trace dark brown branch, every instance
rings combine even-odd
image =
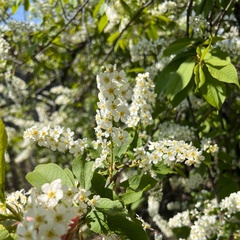
[[[216,27],[215,35],[216,35],[220,27],[222,21],[225,15],[230,7],[234,0],[230,0],[226,8],[221,11],[216,17],[213,21],[213,24],[211,25],[215,26],[217,24],[217,29]],[[218,24],[216,23],[218,22]]]
[[[190,0],[187,8],[186,23],[186,37],[189,37],[189,26],[190,28],[189,23],[190,17],[192,9],[193,1],[194,0]]]

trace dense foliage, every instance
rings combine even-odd
[[[240,94],[239,90],[240,50],[240,2],[236,0],[188,0],[166,1],[119,0],[115,1],[97,0],[8,0],[0,1],[0,199],[0,239],[55,239],[128,239],[133,240],[158,239],[239,239],[240,235],[240,163]],[[24,7],[25,21],[14,21],[14,14]]]

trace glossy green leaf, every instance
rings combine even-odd
[[[220,82],[215,79],[206,71],[205,70],[206,82],[200,87],[202,88],[199,88],[201,93],[207,102],[217,109],[220,109],[222,105],[226,98],[226,89],[225,84]]]
[[[57,164],[51,163],[47,163],[49,164],[41,164],[37,166],[36,167],[33,172],[31,172],[26,175],[26,179],[27,179],[29,183],[35,187],[39,187],[43,185],[45,183],[50,183],[55,180],[58,179],[62,179],[62,184],[70,187],[75,185],[72,181],[72,176],[69,177],[69,173],[68,170],[64,170],[59,166]]]
[[[142,195],[144,191],[137,191],[139,192],[131,191],[132,190],[125,192],[127,193],[122,194],[121,199],[123,201],[124,205],[126,205],[134,203],[141,199]]]
[[[121,183],[121,186],[125,187],[123,188],[128,188],[135,191],[139,191],[144,190],[149,184],[151,187],[151,188],[155,186],[157,182],[155,179],[150,176],[150,174],[146,174],[142,175],[134,175],[129,177],[129,179]]]
[[[104,14],[100,19],[98,25],[98,32],[101,33],[104,29],[108,23],[108,19],[106,14]]]
[[[166,93],[169,99],[172,100],[175,96],[178,93],[186,87],[189,83],[192,77],[195,64],[195,62],[193,58],[188,58],[180,65],[176,72],[173,72],[169,73],[170,77],[166,89]]]
[[[222,67],[220,66],[211,65],[207,63],[206,64],[209,72],[212,76],[213,77],[219,81],[223,82],[236,84],[239,88],[239,84],[237,72],[235,68],[232,64],[228,64]]]
[[[7,134],[5,128],[5,127],[2,120],[0,118],[0,201],[5,202],[4,192],[5,190],[5,159],[4,157],[7,146],[8,139],[7,138]]]
[[[94,161],[87,162],[85,156],[85,155],[81,156],[80,156],[74,159],[72,165],[72,169],[73,173],[78,180],[79,180],[80,186],[88,190],[91,186],[91,182],[93,175],[94,171],[92,170]]]
[[[132,219],[129,219],[124,216],[120,215],[110,215],[102,213],[101,211],[95,210],[96,211],[92,211],[87,215],[86,219],[89,227],[91,231],[93,231],[99,234],[103,234],[114,233],[117,235],[122,236],[123,240],[124,239],[136,240],[134,239],[142,240],[147,240],[149,239],[146,233],[143,229],[141,225],[141,221]]]
[[[195,46],[194,45],[194,43],[193,39],[187,38],[181,38],[179,39],[178,39],[172,43],[164,50],[163,54],[164,56],[168,56],[174,54],[176,54],[180,52],[186,51],[187,48]]]
[[[204,58],[204,62],[207,64],[214,66],[228,66],[226,65],[230,64],[230,62],[225,60],[223,60],[217,57],[213,56],[210,56],[212,57],[205,60]]]
[[[185,56],[181,58],[174,58],[161,72],[158,76],[157,82],[156,85],[155,90],[157,94],[161,94],[160,93],[165,91],[169,82],[170,80],[171,82],[171,74],[177,71],[182,62],[186,60],[186,58]]]
[[[125,215],[126,217],[127,212],[125,208],[123,206],[119,200],[114,200],[114,201],[107,198],[100,198],[97,203],[96,208],[98,210],[104,213],[112,216],[119,215]]]

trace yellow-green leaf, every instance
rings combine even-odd
[[[7,136],[6,132],[5,127],[1,119],[0,120],[0,201],[5,202],[4,194],[5,188],[5,160],[4,156],[7,146]]]
[[[100,19],[98,25],[98,32],[101,33],[104,29],[108,23],[108,19],[106,14],[104,14]]]

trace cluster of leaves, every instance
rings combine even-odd
[[[239,24],[238,1],[215,0],[177,1],[178,7],[173,11],[169,9],[161,12],[158,7],[166,1],[130,1],[126,0],[114,1],[49,0],[44,1],[15,0],[0,2],[0,20],[4,25],[0,31],[10,48],[6,62],[0,76],[1,89],[0,94],[0,113],[9,135],[6,163],[4,156],[8,141],[3,123],[0,122],[0,199],[4,203],[4,191],[10,192],[25,187],[33,186],[37,187],[61,177],[63,185],[74,186],[76,179],[82,187],[101,196],[101,200],[96,210],[88,213],[84,219],[90,230],[98,234],[115,233],[126,239],[149,239],[148,235],[141,226],[142,222],[134,217],[137,212],[145,216],[147,191],[160,182],[162,186],[164,195],[159,212],[167,219],[175,214],[177,210],[169,211],[166,206],[173,198],[179,201],[188,200],[188,206],[206,198],[215,198],[219,201],[231,193],[239,190],[239,165],[236,160],[240,158],[239,85],[239,56],[232,56],[218,46],[232,30],[232,26]],[[154,78],[158,99],[153,116],[155,124],[144,129],[151,140],[160,133],[159,127],[162,122],[172,122],[196,128],[193,143],[199,146],[200,137],[210,137],[220,148],[218,156],[214,158],[205,152],[205,161],[196,172],[208,175],[208,182],[202,188],[212,193],[199,196],[194,193],[175,192],[169,183],[172,176],[181,176],[187,178],[192,168],[177,164],[172,170],[161,163],[153,169],[157,177],[153,178],[150,174],[145,174],[135,166],[124,165],[121,159],[128,158],[134,160],[133,149],[143,143],[139,131],[143,129],[137,129],[126,144],[114,150],[113,156],[117,166],[110,179],[107,171],[92,171],[93,161],[85,162],[85,155],[72,160],[72,156],[44,150],[38,147],[29,147],[22,139],[23,131],[35,123],[43,121],[47,123],[56,122],[76,130],[78,136],[94,139],[94,120],[97,98],[95,76],[103,65],[115,63],[128,71],[128,76],[133,78],[136,72],[143,72],[150,66],[158,70]],[[142,38],[152,42],[161,39],[163,43],[156,46],[153,52],[139,53],[139,61],[132,61],[131,45],[136,46]],[[203,16],[209,23],[208,27],[203,29],[201,36],[196,36],[189,23],[189,18],[195,14]],[[55,100],[61,93],[53,93],[52,88],[60,86],[68,90],[68,102],[59,103]],[[14,15],[22,5],[29,21],[17,22],[12,21]],[[118,182],[121,176],[128,168],[138,171],[122,183]],[[12,239],[5,227],[0,224],[0,239]],[[191,98],[192,94],[206,102],[194,109]],[[230,236],[237,228],[237,223],[226,225],[226,237]],[[183,228],[175,232],[177,238],[183,236],[190,231]],[[156,65],[160,57],[160,62],[166,59],[171,59],[159,70]],[[15,161],[27,146],[29,151],[22,158],[20,163]],[[16,79],[25,84],[24,90],[13,85]],[[107,8],[117,11],[112,20]],[[182,15],[186,19],[185,24],[179,24]],[[180,107],[187,99],[187,105],[184,109]],[[92,159],[99,153],[92,151]],[[42,160],[46,163],[38,165]],[[146,220],[152,221],[147,215]]]

